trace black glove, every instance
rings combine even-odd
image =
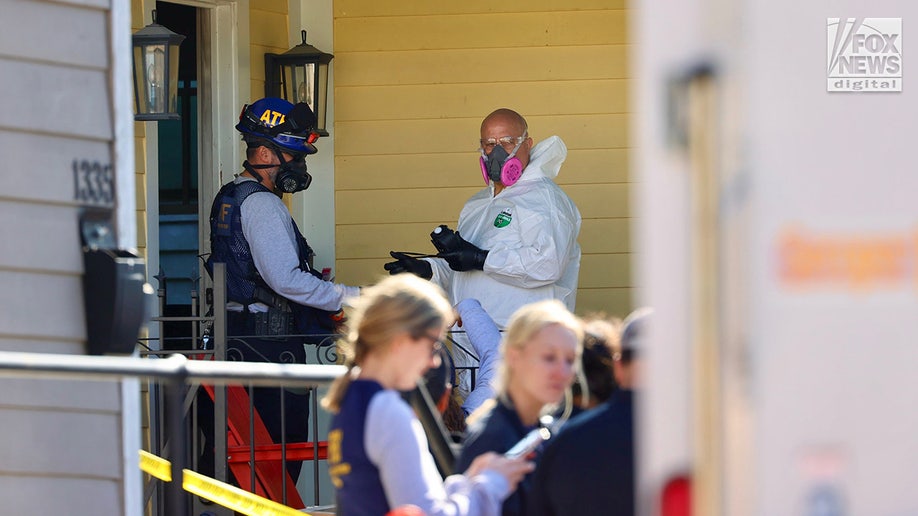
[[[441,231],[434,230],[438,234],[447,233],[447,238],[438,238],[432,233],[432,239],[439,252],[438,256],[446,260],[451,268],[456,271],[482,270],[489,251],[481,249],[462,238],[458,232],[453,233],[450,229],[445,226],[437,228]]]
[[[395,261],[386,263],[383,268],[392,275],[407,272],[411,273],[428,280],[432,278],[432,269],[429,263],[421,259],[413,257],[404,253],[394,251],[390,251],[389,255],[397,260]]]

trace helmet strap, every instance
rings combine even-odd
[[[244,169],[252,175],[259,183],[263,183],[264,177],[259,171],[260,170],[274,168],[279,166],[275,164],[261,164],[257,165],[251,164],[247,159],[242,163]]]

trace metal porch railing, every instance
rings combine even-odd
[[[248,427],[246,453],[240,452],[243,443],[237,441],[235,449],[227,442],[228,429],[227,389],[216,385],[212,390],[213,402],[214,478],[223,482],[236,482],[230,470],[233,465],[238,473],[240,464],[248,464],[248,478],[238,482],[240,488],[253,492],[264,487],[258,481],[256,472],[262,462],[280,461],[281,471],[285,471],[289,457],[305,459],[303,466],[312,465],[313,486],[312,503],[319,506],[323,494],[328,503],[332,493],[320,493],[319,461],[325,458],[325,445],[319,441],[318,394],[316,387],[310,389],[310,416],[311,442],[301,443],[286,442],[285,436],[273,446],[256,445],[256,421],[260,421],[250,401],[247,415]],[[141,355],[152,360],[172,354],[182,354],[198,362],[224,362],[227,357],[225,264],[214,264],[213,287],[206,297],[208,307],[202,315],[198,310],[198,278],[192,278],[192,313],[188,316],[163,316],[152,318],[158,324],[160,339],[141,339]],[[198,472],[200,428],[197,409],[198,397],[202,392],[197,383],[187,386],[181,397],[170,399],[162,385],[155,380],[145,384],[148,404],[148,435],[145,439],[150,452],[159,455],[166,451],[173,436],[180,435],[182,441],[191,445],[184,447],[186,463]],[[318,362],[334,364],[337,360],[336,334],[309,335]],[[163,505],[163,494],[157,482],[151,482],[144,488],[145,503],[152,504],[154,515],[162,514],[155,509]],[[300,501],[300,493],[288,490],[288,481],[281,480],[280,493],[274,500],[286,504],[289,500]],[[167,423],[174,403],[181,408],[181,418],[185,424],[179,433]],[[160,274],[159,279],[160,313],[164,313],[169,279]],[[187,324],[187,330],[170,342],[166,334],[166,324]],[[282,413],[280,427],[287,428]],[[250,385],[245,395],[251,400]],[[237,391],[232,398],[237,401],[240,396]],[[244,342],[245,337],[231,337]]]
[[[63,377],[80,380],[118,379],[130,377],[163,382],[169,413],[169,433],[173,436],[184,436],[183,400],[187,386],[194,382],[205,382],[220,386],[244,383],[250,385],[296,387],[313,387],[326,385],[345,372],[345,367],[330,365],[283,364],[204,361],[191,361],[178,354],[162,360],[153,360],[130,357],[112,357],[5,352],[0,352],[0,374],[32,378],[51,377]],[[190,508],[190,496],[183,491],[181,482],[171,482],[165,492],[165,502],[155,514],[167,514],[171,516],[186,516]],[[172,461],[172,477],[180,479],[187,463],[186,458],[185,439],[169,439],[164,454]]]
[[[192,278],[192,315],[154,317],[153,322],[159,325],[159,339],[141,339],[141,355],[151,362],[161,362],[160,357],[178,353],[191,358],[188,364],[215,363],[265,365],[261,363],[224,362],[227,357],[225,264],[214,265],[212,290],[205,297],[207,309],[199,310],[198,278]],[[146,439],[148,451],[160,456],[173,456],[171,445],[174,436],[180,436],[179,445],[185,463],[198,472],[200,424],[196,408],[199,381],[184,385],[181,393],[175,393],[159,379],[152,378],[145,385],[148,404],[148,435]],[[312,440],[306,443],[291,443],[284,439],[270,450],[256,446],[252,437],[246,453],[234,453],[231,459],[237,466],[242,459],[249,464],[249,477],[238,487],[256,493],[256,457],[279,461],[284,472],[289,457],[303,458],[303,469],[311,465],[313,479],[311,505],[321,505],[333,502],[333,493],[322,493],[320,487],[320,461],[325,459],[325,443],[320,441],[318,392],[314,386],[310,394],[309,426]],[[227,442],[227,388],[217,386],[214,390],[214,479],[224,482],[234,482],[227,451],[233,449]],[[338,334],[308,335],[312,353],[320,364],[336,364]],[[152,515],[175,514],[161,511],[169,506],[160,482],[150,481],[144,488],[144,502],[153,508]],[[166,324],[188,324],[187,329],[171,344],[166,336]],[[168,279],[161,274],[158,292],[161,313],[165,313]],[[456,377],[466,369],[474,385],[477,367],[457,367]],[[286,505],[290,494],[284,481],[280,498],[275,500]],[[254,436],[252,408],[249,404],[249,436]],[[170,425],[170,418],[184,422],[182,426]],[[296,493],[295,500],[300,500],[300,494]],[[280,427],[286,428],[283,418]]]

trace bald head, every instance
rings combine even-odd
[[[499,123],[505,126],[514,128],[518,131],[510,136],[520,136],[528,130],[528,125],[524,117],[515,111],[507,108],[501,108],[492,112],[482,121],[481,130],[483,132],[486,126],[495,123]]]

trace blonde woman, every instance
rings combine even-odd
[[[482,407],[470,417],[470,424],[457,465],[460,470],[472,464],[474,457],[486,452],[504,453],[538,425],[540,416],[546,410],[560,403],[573,382],[580,358],[583,335],[582,323],[558,300],[547,300],[523,306],[513,314],[509,321],[501,347],[502,362],[500,366],[496,399]],[[504,502],[502,512],[503,516],[527,514],[525,501],[531,481],[530,475],[523,479],[515,493]]]
[[[324,407],[334,413],[329,434],[329,473],[336,489],[337,515],[382,515],[399,506],[416,505],[428,516],[473,514],[495,515],[500,513],[501,502],[513,491],[522,477],[533,470],[533,464],[523,459],[509,459],[493,453],[486,454],[471,461],[464,475],[454,475],[443,481],[438,473],[421,424],[398,391],[411,390],[428,369],[436,365],[446,330],[453,322],[453,310],[438,287],[413,275],[404,274],[391,277],[364,291],[350,323],[348,372],[333,384],[323,402]]]

